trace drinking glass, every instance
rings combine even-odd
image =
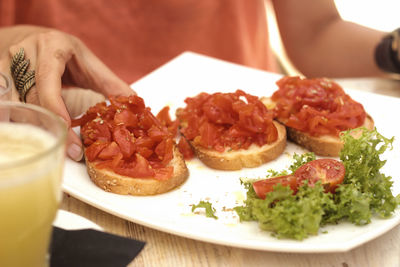
[[[9,267],[38,267],[49,266],[48,250],[52,231],[52,223],[54,219],[62,196],[61,191],[61,183],[65,156],[66,124],[56,115],[38,106],[5,101],[0,101],[0,266]]]
[[[8,76],[1,72],[0,73],[0,100],[10,100],[11,98],[11,84],[10,80]]]

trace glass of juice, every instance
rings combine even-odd
[[[10,100],[11,98],[11,84],[10,80],[6,74],[0,72],[0,101],[3,100]]]
[[[54,219],[62,196],[61,187],[63,168],[65,157],[65,145],[67,128],[65,122],[54,114],[38,106],[6,101],[0,101],[0,267],[40,267],[49,266],[49,257],[48,252],[52,229],[52,223]]]

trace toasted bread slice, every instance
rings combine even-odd
[[[317,137],[311,136],[310,134],[296,130],[296,129],[286,126],[287,133],[288,139],[299,145],[320,156],[336,157],[340,155],[339,154],[343,146],[343,142],[341,141],[339,137],[328,135],[321,136]],[[374,122],[371,116],[367,114],[366,118],[362,126],[371,131],[374,127]],[[264,97],[260,99],[268,109],[275,108],[275,104],[269,97]]]
[[[261,147],[253,144],[247,149],[243,149],[232,151],[228,151],[221,153],[217,151],[205,148],[195,144],[192,140],[189,142],[194,150],[197,157],[207,166],[215,169],[224,170],[239,170],[246,167],[248,168],[260,166],[262,164],[270,161],[282,154],[286,146],[286,131],[285,127],[274,120],[274,124],[278,131],[278,139],[274,143],[265,145]]]
[[[339,137],[327,135],[316,137],[312,136],[307,133],[299,131],[290,127],[286,127],[289,140],[290,140],[311,151],[320,156],[335,157],[339,156],[339,154],[343,146],[343,142],[341,141]],[[372,130],[374,127],[374,122],[372,118],[367,114],[363,127],[367,128],[368,130]]]
[[[174,156],[169,165],[174,166],[174,171],[172,177],[166,180],[158,180],[150,178],[134,178],[120,175],[108,169],[98,169],[95,165],[96,162],[91,162],[86,159],[87,170],[91,180],[99,187],[108,192],[125,195],[130,195],[143,196],[159,194],[167,192],[177,187],[185,182],[189,175],[189,172],[182,155],[178,150],[177,147],[174,147]]]

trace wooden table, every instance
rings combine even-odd
[[[60,208],[69,211],[84,217],[96,223],[108,232],[144,241],[147,245],[129,266],[275,266],[302,266],[306,267],[323,266],[347,267],[368,266],[383,266],[387,267],[400,266],[400,227],[398,226],[378,238],[348,252],[342,253],[304,254],[270,252],[250,250],[212,244],[184,238],[159,231],[127,221],[104,212],[65,194]],[[400,97],[400,82],[380,79],[341,79],[340,83],[345,87],[347,85],[352,88],[380,93],[391,96]]]

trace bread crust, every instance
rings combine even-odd
[[[99,187],[105,191],[125,195],[143,196],[161,194],[169,191],[179,186],[185,182],[189,176],[189,172],[182,155],[178,150],[176,146],[174,146],[174,156],[169,165],[174,166],[174,171],[172,177],[166,180],[158,180],[151,178],[136,178],[120,175],[108,169],[99,169],[95,167],[96,162],[89,162],[85,156],[87,171],[91,180]]]
[[[221,153],[214,150],[207,149],[193,143],[193,141],[189,141],[197,157],[208,167],[220,170],[239,170],[243,168],[250,168],[259,166],[276,158],[282,154],[286,146],[286,131],[285,127],[274,120],[274,124],[278,131],[278,139],[274,143],[265,145],[261,147],[253,144],[247,149],[243,149]]]
[[[313,152],[317,155],[322,156],[333,157],[337,157],[343,147],[343,143],[340,138],[335,136],[327,135],[316,137],[312,136],[307,133],[299,131],[293,128],[286,126],[288,139]],[[372,130],[374,127],[374,122],[371,116],[368,113],[364,122],[363,127],[367,128],[368,130]]]

